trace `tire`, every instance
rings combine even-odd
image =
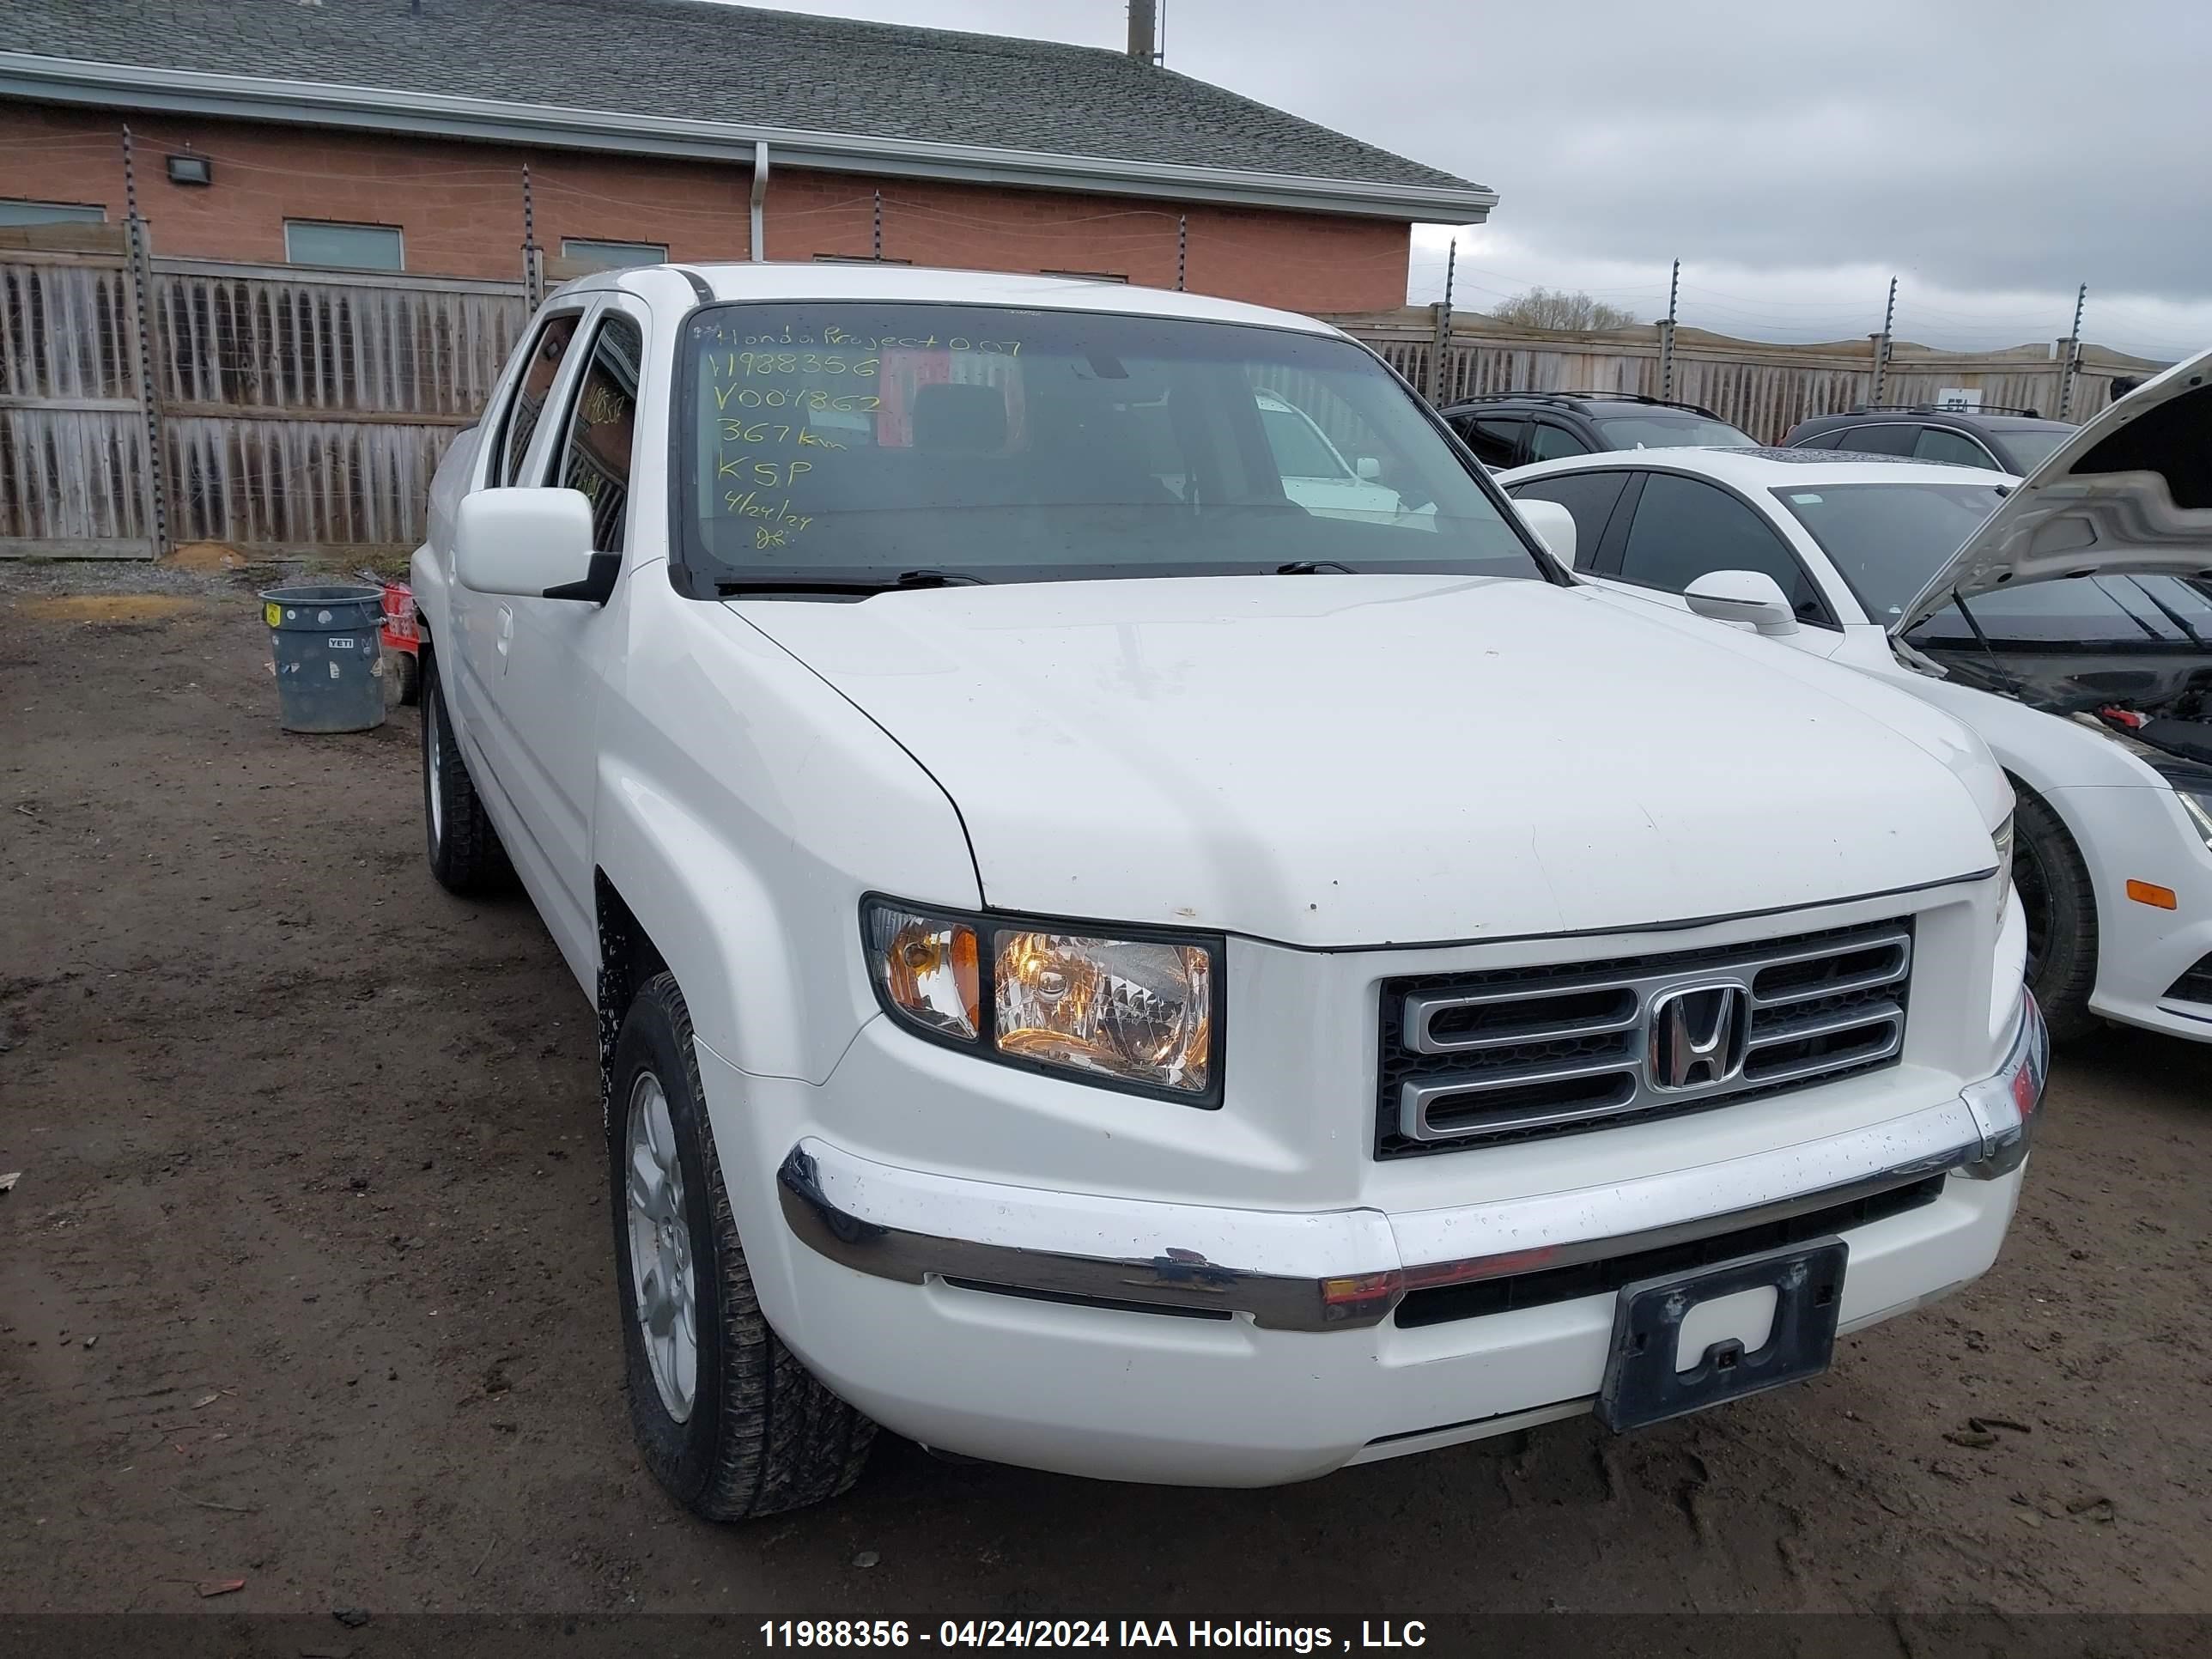
[[[767,1324],[758,1304],[706,1116],[689,1014],[673,977],[662,973],[641,988],[623,1024],[611,1065],[607,1143],[626,1379],[633,1427],[643,1463],[680,1504],[705,1519],[729,1521],[767,1516],[819,1503],[848,1491],[861,1475],[876,1425],[813,1377]],[[652,1318],[664,1359],[659,1370],[650,1356],[639,1290],[639,1274],[678,1287]],[[689,1398],[679,1352],[687,1320],[692,1341]],[[632,1199],[633,1163],[641,1171],[639,1201]],[[663,1186],[672,1165],[678,1181]]]
[[[2044,801],[2021,787],[2017,792],[2014,878],[2029,933],[2027,981],[2055,1042],[2077,1039],[2103,1028],[2087,1006],[2096,979],[2099,939],[2098,919],[2091,879],[2076,845],[2061,821]]]
[[[465,896],[505,890],[514,881],[510,865],[455,742],[434,655],[425,652],[421,659],[421,717],[424,817],[428,861],[434,876],[447,890]]]

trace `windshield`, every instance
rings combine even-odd
[[[1807,488],[1779,487],[1772,492],[1814,538],[1857,597],[1869,620],[1884,625],[1893,620],[1966,539],[1992,513],[2007,491],[2004,486],[1926,483],[1861,483]]]
[[[884,583],[920,572],[922,580],[1009,580],[1277,571],[1288,565],[1359,570],[1438,571],[1542,579],[1539,561],[1411,394],[1369,355],[1345,340],[1272,328],[1138,316],[990,307],[836,301],[708,307],[693,316],[675,397],[685,591]]]
[[[2074,434],[2074,428],[2054,429],[2026,428],[1998,430],[1994,434],[2016,465],[2015,470],[2023,475],[2034,470]]]
[[[1991,647],[2047,650],[2109,650],[2149,646],[2202,647],[2212,643],[2212,592],[2202,582],[2161,574],[2056,580],[1996,590],[1966,600],[1972,619],[1971,626],[1955,605],[1947,606],[1911,629],[1910,639],[1923,647],[1978,647],[1984,638]]]
[[[1616,450],[1700,446],[1729,447],[1754,447],[1755,439],[1724,422],[1692,414],[1656,412],[1592,417],[1607,447]]]

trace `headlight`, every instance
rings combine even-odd
[[[862,933],[872,977],[885,1010],[924,1036],[1012,1065],[1081,1074],[1091,1080],[1201,1105],[1219,1103],[1220,941],[1166,934],[1118,939],[1066,931],[1066,925],[1018,918],[924,912],[872,898],[862,904]]]
[[[2177,795],[2193,827],[2203,840],[2209,850],[2212,850],[2212,792],[2198,793],[2177,785]]]
[[[2009,812],[1991,833],[2001,888],[1997,920],[2001,926],[2007,916],[2013,888],[2012,875],[2014,852],[2015,814]]]

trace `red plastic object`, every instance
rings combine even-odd
[[[419,633],[411,588],[404,582],[388,581],[382,583],[383,619],[380,638],[387,648],[412,655],[419,650]]]

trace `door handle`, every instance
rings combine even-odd
[[[514,613],[511,606],[503,604],[499,609],[499,626],[496,649],[501,660],[501,672],[504,673],[508,659],[514,629]]]

